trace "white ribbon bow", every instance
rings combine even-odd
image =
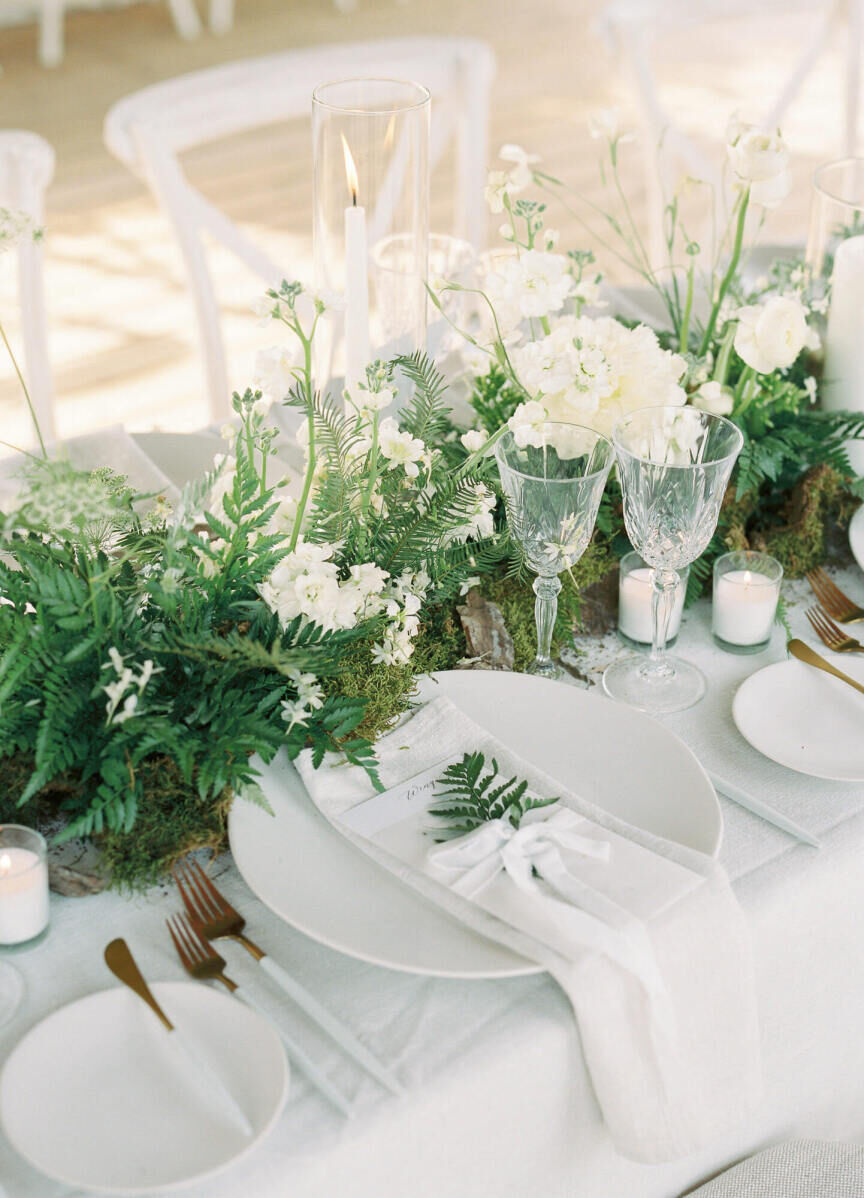
[[[590,839],[575,833],[574,829],[585,822],[566,807],[555,807],[536,814],[533,823],[528,816],[518,829],[505,819],[496,819],[485,823],[458,839],[433,846],[428,853],[429,862],[456,876],[449,883],[451,889],[469,899],[475,897],[504,870],[523,892],[538,894],[540,889],[533,875],[533,868],[557,891],[565,879],[576,880],[568,871],[559,849],[565,848],[601,862],[609,862],[610,848],[609,842]]]

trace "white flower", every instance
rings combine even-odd
[[[220,427],[220,435],[221,439],[229,443],[233,442],[235,439],[237,431],[233,425],[226,422]]]
[[[592,278],[584,278],[575,286],[574,297],[593,308],[603,308],[608,306],[607,302],[600,299],[600,284],[603,276],[599,274]]]
[[[592,139],[604,139],[614,143],[622,138],[622,131],[620,119],[620,110],[616,107],[596,110],[589,118],[589,131]]]
[[[273,395],[265,395],[253,402],[251,410],[254,415],[263,418],[269,413],[274,401]]]
[[[498,214],[504,211],[505,205],[519,189],[513,183],[509,172],[495,170],[488,173],[486,186],[484,190],[484,195],[491,213]]]
[[[496,496],[483,483],[474,484],[474,498],[467,522],[449,533],[446,539],[448,543],[463,543],[469,540],[492,536],[494,531],[494,512],[496,505]]]
[[[811,375],[808,375],[804,383],[804,387],[811,404],[815,404],[817,401],[817,383],[815,377]]]
[[[703,383],[691,398],[692,406],[717,416],[727,416],[733,411],[733,395],[729,388],[722,386],[719,381],[713,380]]]
[[[278,318],[281,310],[279,302],[266,295],[257,297],[251,304],[251,309],[256,317],[256,324],[260,327],[264,327],[270,324],[271,319]]]
[[[515,164],[510,173],[511,184],[518,190],[522,190],[533,182],[533,173],[531,166],[540,161],[540,156],[529,154],[520,146],[513,144],[504,144],[499,151],[499,158],[503,161]]]
[[[35,227],[31,218],[25,211],[0,207],[0,254],[15,248],[25,236],[31,236],[34,240],[39,238],[39,232]]]
[[[559,230],[548,228],[541,231],[539,236],[543,244],[543,248],[550,253],[557,247],[560,237]]]
[[[536,401],[530,401],[519,405],[508,421],[508,426],[513,435],[516,445],[522,449],[528,446],[539,447],[543,444],[544,426],[548,419],[547,409],[540,403]]]
[[[767,207],[776,206],[787,196],[791,187],[791,177],[789,171],[789,152],[779,132],[772,134],[763,132],[755,126],[743,123],[737,115],[731,119],[727,134],[727,152],[732,169],[740,184],[750,187],[750,197],[754,203]]]
[[[531,249],[519,255],[514,254],[496,263],[484,282],[484,289],[498,316],[503,331],[510,331],[524,318],[541,318],[560,311],[566,300],[573,293],[574,283],[566,256]]]
[[[298,692],[296,700],[283,699],[281,703],[281,718],[288,723],[288,733],[296,725],[305,726],[312,712],[321,708],[324,701],[324,693],[315,675],[310,673],[302,673],[297,669],[287,671],[287,676]]]
[[[488,434],[483,428],[469,430],[461,435],[460,440],[464,448],[470,453],[476,453],[481,449],[488,439]]]
[[[426,448],[422,440],[415,438],[407,431],[400,431],[394,418],[387,418],[379,425],[379,450],[382,456],[388,460],[390,470],[404,465],[406,475],[413,478],[419,474],[418,462],[423,458]]]
[[[269,522],[268,533],[289,538],[293,532],[298,510],[298,501],[296,497],[287,493],[275,493],[273,498],[277,500],[277,507]]]
[[[791,366],[810,338],[804,308],[798,299],[773,295],[764,304],[742,307],[738,313],[738,325],[733,346],[743,361],[760,375]]]
[[[273,347],[257,352],[253,373],[253,381],[256,387],[275,399],[281,400],[286,397],[296,381],[295,371],[300,363],[299,345]]]

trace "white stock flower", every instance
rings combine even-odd
[[[287,396],[296,381],[295,370],[300,365],[300,354],[299,345],[294,345],[273,347],[259,351],[256,356],[253,372],[253,381],[255,386],[268,395],[280,400]]]
[[[278,301],[267,295],[257,297],[251,304],[251,309],[256,318],[256,324],[260,327],[264,327],[268,326],[271,320],[279,317],[281,309]]]
[[[544,434],[544,426],[548,419],[547,409],[540,403],[532,400],[518,406],[508,421],[508,427],[512,433],[517,447],[524,448],[530,446],[539,448],[543,444]]]
[[[604,139],[612,142],[622,139],[622,130],[620,116],[620,110],[616,107],[596,110],[589,118],[589,131],[592,139]]]
[[[488,173],[486,186],[484,190],[484,196],[492,214],[500,214],[505,209],[505,204],[518,189],[513,186],[508,172],[497,170]]]
[[[294,496],[287,493],[281,494],[277,492],[274,497],[278,505],[269,523],[268,532],[274,535],[289,537],[293,532],[298,510],[298,499]]]
[[[733,410],[733,396],[731,390],[714,379],[703,383],[691,397],[691,405],[716,416],[728,416]]]
[[[488,439],[488,434],[483,428],[469,430],[461,435],[460,440],[464,448],[470,453],[476,453],[481,449]]]
[[[494,512],[496,505],[496,496],[484,484],[478,483],[473,486],[474,498],[467,522],[448,534],[446,539],[448,543],[463,543],[467,541],[492,536],[494,531]]]
[[[253,414],[262,418],[268,415],[274,401],[274,397],[271,393],[270,395],[264,395],[253,402],[251,410]]]
[[[513,168],[510,173],[511,182],[517,190],[521,190],[533,183],[533,174],[532,165],[540,161],[539,155],[529,154],[520,146],[509,143],[502,146],[499,152],[499,158],[503,161],[513,163]]]
[[[608,306],[607,302],[600,299],[600,284],[603,277],[599,274],[591,278],[584,278],[575,286],[574,297],[593,308],[604,308]]]
[[[758,374],[766,374],[791,366],[811,337],[804,308],[797,298],[773,296],[763,304],[744,307],[739,310],[734,348],[743,361]]]
[[[736,114],[731,120],[727,132],[727,152],[732,169],[740,184],[750,187],[750,197],[753,202],[764,207],[774,207],[787,196],[791,188],[791,177],[789,171],[789,152],[779,132],[771,134],[762,131],[756,126],[744,123]]]
[[[390,470],[404,465],[406,475],[412,478],[417,476],[419,472],[418,462],[423,458],[426,448],[422,440],[413,437],[409,432],[399,430],[396,420],[391,417],[382,421],[379,427],[379,450],[382,456],[388,460]]]
[[[513,254],[496,260],[483,282],[483,287],[497,315],[502,332],[506,335],[515,329],[524,318],[540,318],[559,312],[574,289],[574,282],[566,256],[531,249],[519,255]]]

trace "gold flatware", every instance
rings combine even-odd
[[[137,965],[125,940],[118,938],[109,943],[104,951],[104,960],[113,974],[147,1004],[159,1019],[170,1035],[169,1042],[180,1051],[184,1063],[193,1067],[204,1086],[207,1095],[219,1099],[221,1107],[231,1115],[233,1122],[238,1123],[247,1137],[251,1136],[253,1129],[247,1117],[216,1070],[175,1026],[167,1016],[156,999]]]
[[[864,645],[846,633],[817,605],[807,610],[806,615],[812,627],[824,644],[830,649],[838,653],[847,652],[864,652]]]
[[[242,945],[290,998],[358,1064],[393,1094],[402,1094],[403,1089],[393,1075],[357,1038],[350,1030],[338,1020],[290,974],[269,957],[262,949],[244,934],[245,920],[228,902],[211,881],[197,862],[187,859],[184,867],[175,868],[174,875],[191,925],[199,935],[209,941],[229,938]]]
[[[345,1115],[350,1115],[350,1106],[344,1097],[270,1014],[260,1003],[226,974],[226,962],[204,936],[194,928],[186,915],[176,915],[165,921],[183,967],[191,976],[200,981],[216,980],[235,997],[268,1019],[276,1025],[292,1059],[320,1091]]]
[[[829,577],[823,569],[819,567],[808,572],[806,576],[820,604],[831,617],[841,623],[852,623],[864,621],[864,609],[856,605]]]
[[[835,667],[803,642],[797,639],[793,639],[788,642],[787,649],[794,656],[805,663],[830,674],[852,687],[864,695],[864,686],[859,683]]]

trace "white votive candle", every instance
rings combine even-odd
[[[0,945],[9,946],[24,943],[39,935],[47,927],[49,916],[49,896],[48,871],[44,856],[44,842],[39,834],[27,829],[7,825],[0,828]],[[28,842],[34,844],[34,848],[24,847]]]
[[[745,569],[735,569],[722,574],[715,580],[713,604],[713,630],[716,637],[729,644],[739,646],[762,645],[770,639],[778,601],[779,585],[765,574]]]
[[[619,599],[618,622],[619,631],[632,641],[644,644],[652,644],[653,638],[652,599],[654,588],[654,572],[652,568],[643,565],[628,569],[627,565],[630,558],[641,561],[636,553],[627,555],[622,561],[619,577]],[[678,634],[684,605],[686,582],[681,578],[675,592],[668,621],[666,639],[671,642]]]

